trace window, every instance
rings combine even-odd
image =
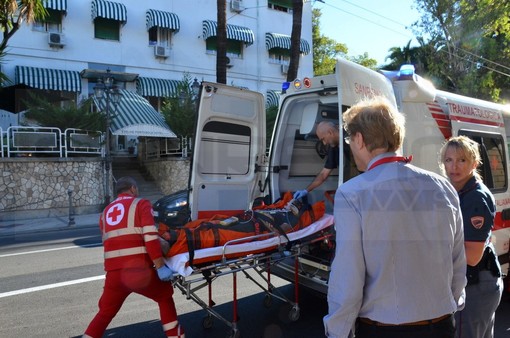
[[[482,133],[469,131],[460,131],[458,135],[464,135],[470,138],[480,144],[480,149],[482,164],[478,169],[484,183],[492,192],[505,191],[508,185],[506,172],[507,174],[506,160],[504,156],[504,151],[505,143],[501,135],[497,134]]]
[[[57,10],[47,9],[48,15],[43,19],[36,20],[33,24],[33,29],[37,31],[46,32],[62,32],[62,12]]]
[[[292,7],[293,9],[292,0],[268,0],[268,8],[284,12],[291,13],[292,13]]]
[[[249,157],[245,155],[250,153],[251,133],[251,129],[244,125],[215,121],[211,121],[205,125],[202,132],[200,157],[197,162],[200,163],[200,174],[223,175],[244,175],[248,173],[250,169]],[[218,161],[217,154],[223,154],[221,161]]]
[[[172,33],[171,29],[154,26],[148,30],[149,40],[149,44],[150,46],[157,45],[166,47],[170,47],[171,37]]]
[[[242,46],[243,42],[241,41],[229,39],[227,41],[227,56],[229,57],[238,58],[242,58]],[[209,54],[216,54],[217,48],[217,38],[215,37],[211,37],[206,40],[206,49]]]
[[[96,17],[94,21],[94,37],[100,39],[120,41],[120,22],[116,20],[109,19],[105,19],[100,17]]]
[[[289,49],[277,48],[273,48],[269,50],[269,62],[272,63],[280,64],[289,65],[290,61],[290,51]]]

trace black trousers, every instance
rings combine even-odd
[[[382,326],[378,326],[362,322],[358,320],[356,324],[356,331],[355,338],[433,338],[454,338],[455,330],[455,323],[453,315],[441,321],[427,325],[416,325]]]

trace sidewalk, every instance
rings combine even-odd
[[[17,234],[59,230],[75,228],[98,227],[98,224],[100,213],[92,213],[94,214],[74,215],[74,225],[73,220],[68,217],[59,216],[43,218],[0,221],[0,237],[11,236]]]

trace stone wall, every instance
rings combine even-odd
[[[165,159],[161,158],[156,160],[146,160],[143,164],[146,169],[155,180],[164,195],[170,194],[182,190],[187,189],[189,177],[190,161],[186,158],[167,158]]]
[[[104,185],[103,162],[101,158],[53,158],[49,159],[37,158],[16,158],[8,159],[4,158],[0,162],[0,218],[5,220],[37,217],[69,215],[69,190],[73,190],[71,196],[75,214],[94,212],[99,212],[104,200]]]
[[[71,196],[73,207],[73,213],[77,215],[82,214],[100,212],[104,202],[104,177],[103,160],[99,158],[53,158],[49,159],[37,158],[2,158],[0,164],[0,220],[27,219],[40,217],[59,216],[69,216],[69,190],[73,191]],[[173,158],[150,160],[141,163],[155,180],[164,195],[188,188],[190,159],[180,158]]]

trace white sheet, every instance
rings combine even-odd
[[[287,243],[286,237],[282,235],[264,240],[226,246],[225,254],[238,253],[248,253],[262,249],[273,247],[273,246]],[[334,221],[334,217],[326,213],[321,219],[300,230],[286,234],[291,242],[298,239],[303,238],[328,227],[332,225]],[[175,272],[182,276],[187,277],[193,273],[193,269],[185,264],[189,261],[189,253],[182,253],[165,259],[168,266]],[[221,256],[223,253],[223,246],[202,249],[195,250],[194,259],[198,259],[215,256]]]

